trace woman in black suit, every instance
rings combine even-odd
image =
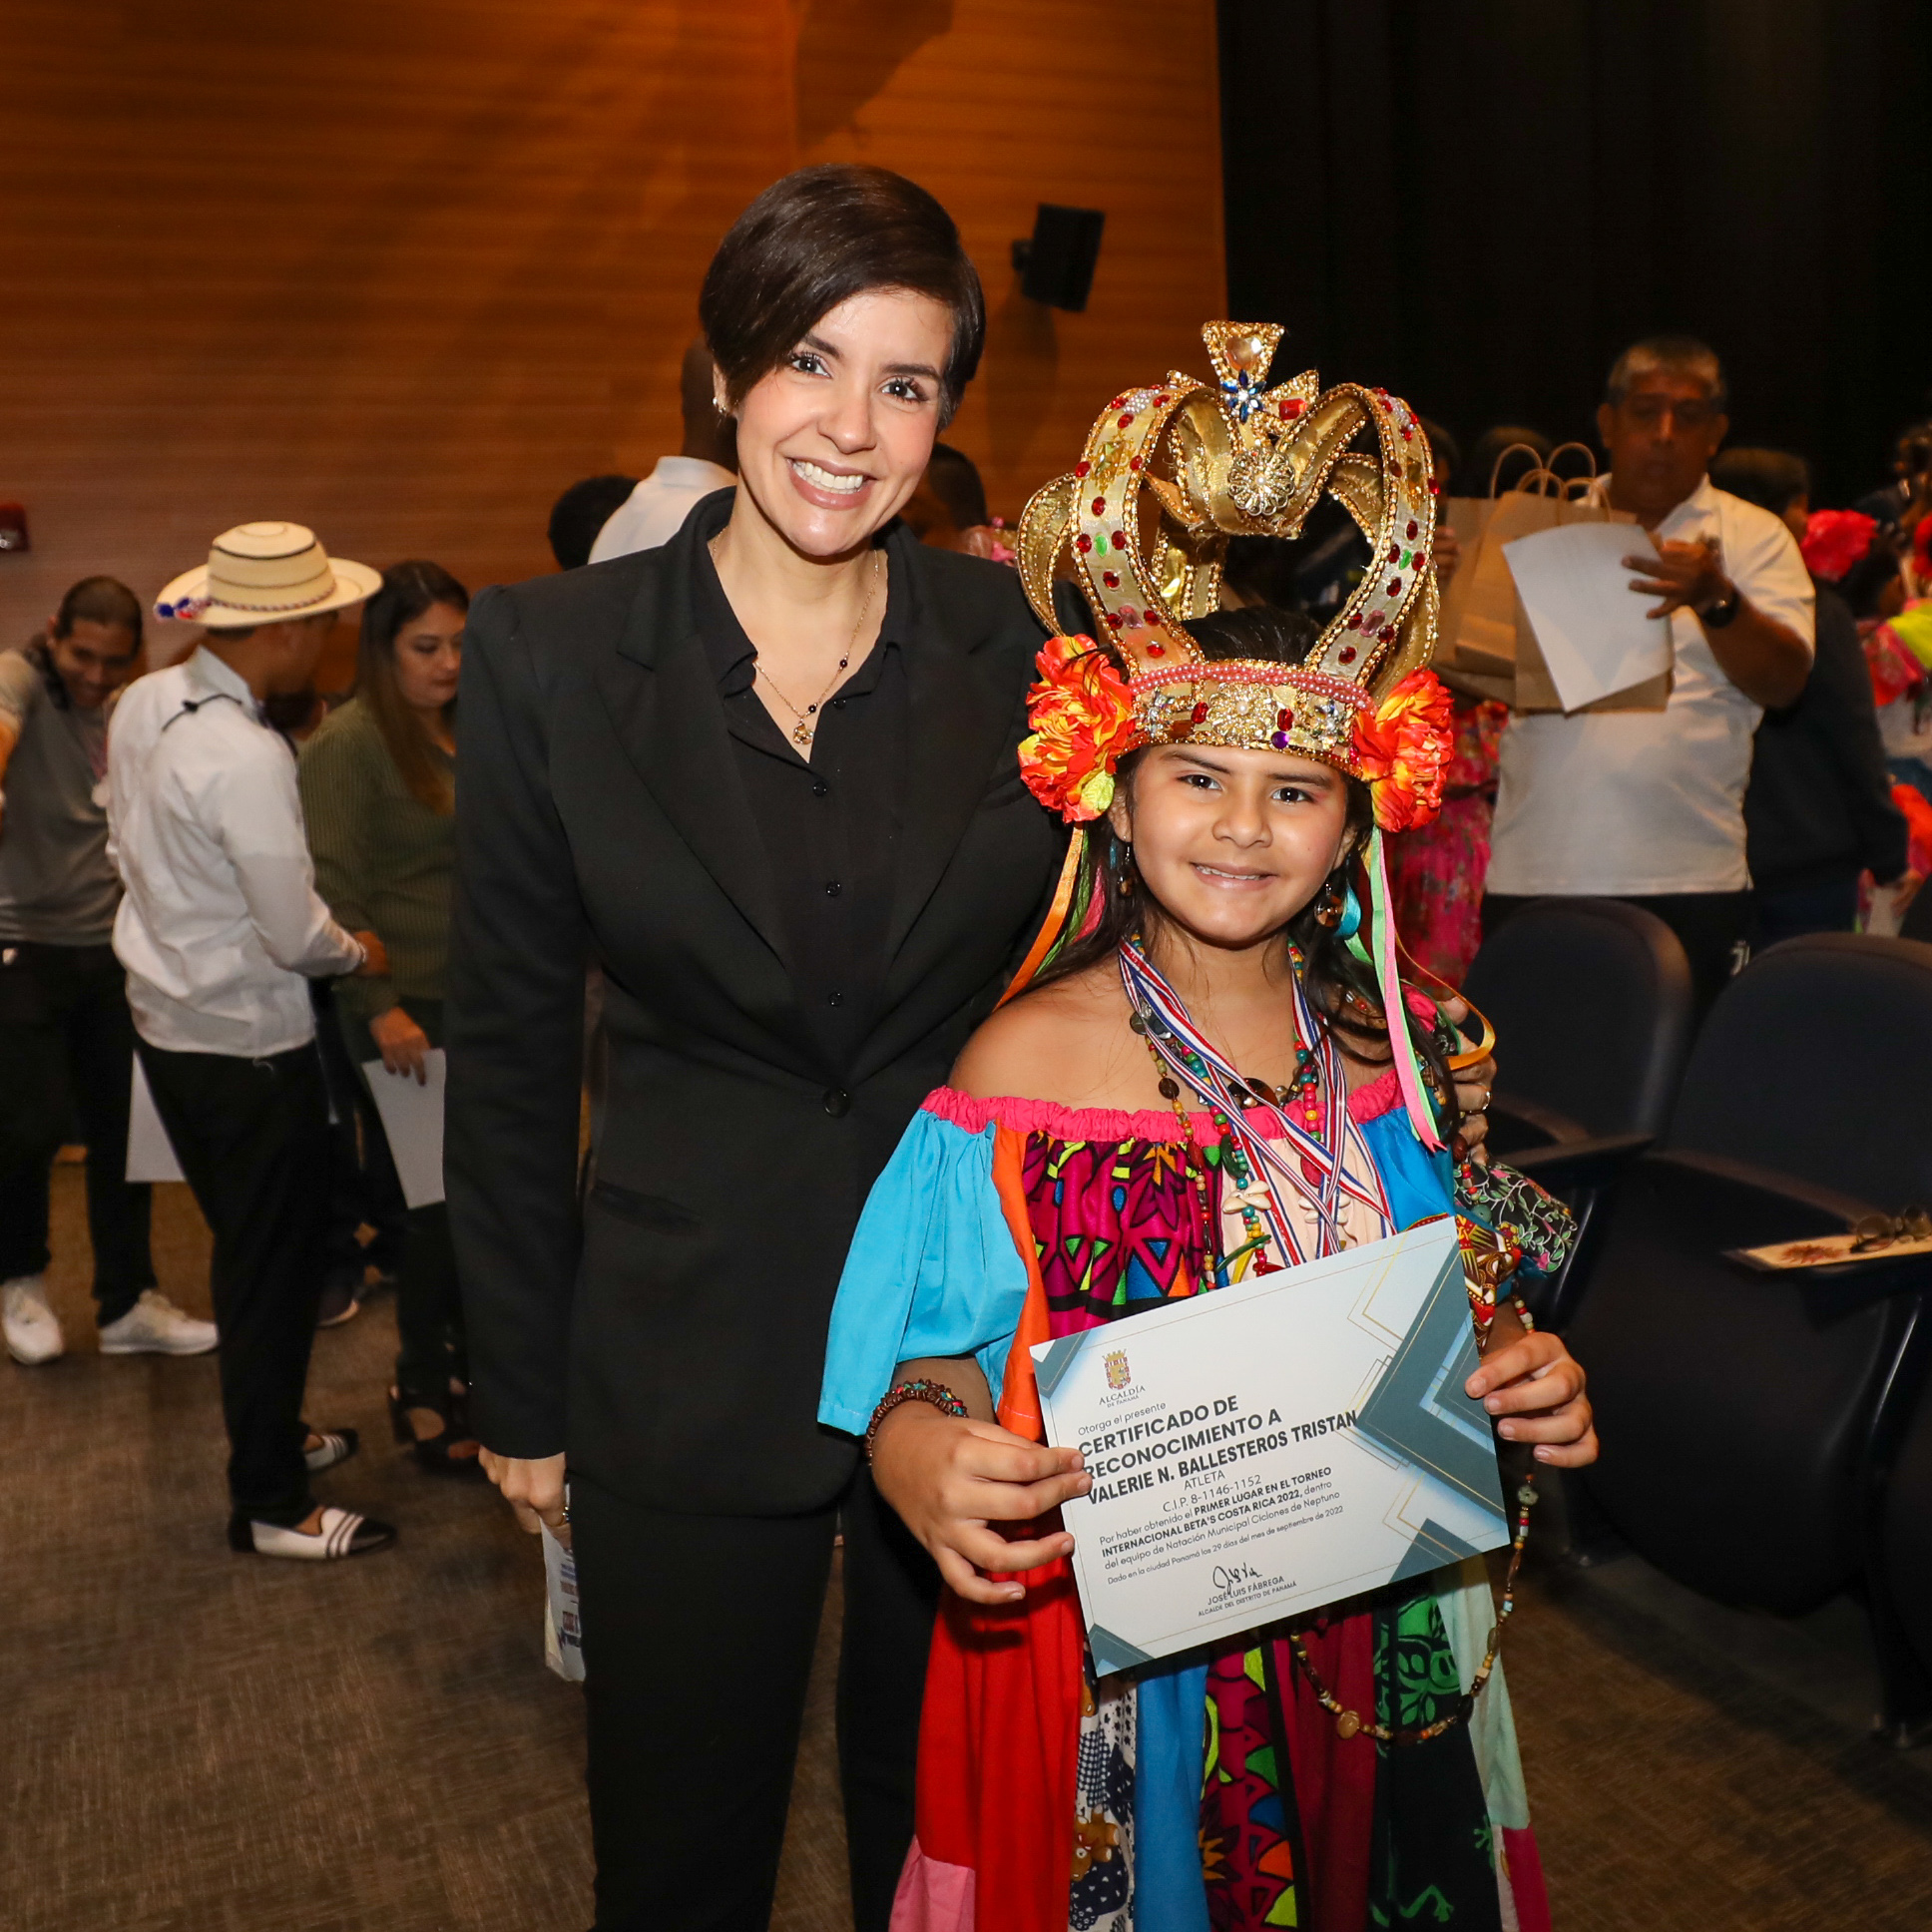
[[[1009,569],[919,545],[896,520],[981,353],[983,296],[952,222],[926,193],[880,170],[838,166],[799,172],[760,196],[721,244],[701,301],[722,407],[736,417],[740,487],[706,498],[665,548],[478,597],[463,670],[457,897],[450,977],[447,1184],[469,1317],[476,1423],[489,1471],[528,1525],[562,1522],[566,1457],[584,1615],[599,1931],[762,1928],[769,1914],[804,1691],[836,1528],[844,1528],[846,1609],[838,1729],[857,1927],[882,1929],[909,1836],[917,1715],[936,1585],[929,1563],[877,1502],[851,1442],[814,1423],[827,1318],[858,1208],[916,1107],[992,1004],[1047,907],[1062,838],[1020,783],[1015,751],[1040,632]],[[605,969],[610,1098],[588,1207],[576,1203],[582,989],[591,952]]]

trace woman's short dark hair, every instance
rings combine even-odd
[[[889,170],[854,164],[826,164],[795,171],[767,189],[740,215],[721,243],[706,274],[699,306],[706,342],[722,371],[732,406],[787,355],[822,316],[842,302],[873,289],[897,288],[928,296],[946,305],[953,318],[952,342],[941,376],[941,422],[949,421],[979,362],[986,329],[982,286],[951,217],[927,191]]]

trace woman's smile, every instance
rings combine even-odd
[[[787,456],[786,461],[794,487],[805,500],[817,508],[844,509],[862,501],[875,479],[864,471],[838,469],[808,458]]]

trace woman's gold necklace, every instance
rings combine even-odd
[[[850,663],[872,604],[883,553],[873,551],[874,565],[849,642],[820,698],[802,710],[781,692],[760,662],[757,666],[755,674],[787,710],[792,712],[796,721],[789,734],[794,742],[802,748],[808,748],[814,740],[816,714],[837,688]]]

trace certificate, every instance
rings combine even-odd
[[[363,1065],[408,1208],[443,1203],[443,1131],[446,1054],[436,1048],[425,1056],[425,1082],[419,1085],[412,1075],[388,1075],[380,1058]]]
[[[1462,1387],[1479,1364],[1453,1218],[1447,1215],[1394,1236],[1033,1347],[1049,1442],[1082,1448],[1094,1488],[1062,1509],[1097,1673],[1117,1672],[1439,1568],[1510,1541],[1490,1416]]]

